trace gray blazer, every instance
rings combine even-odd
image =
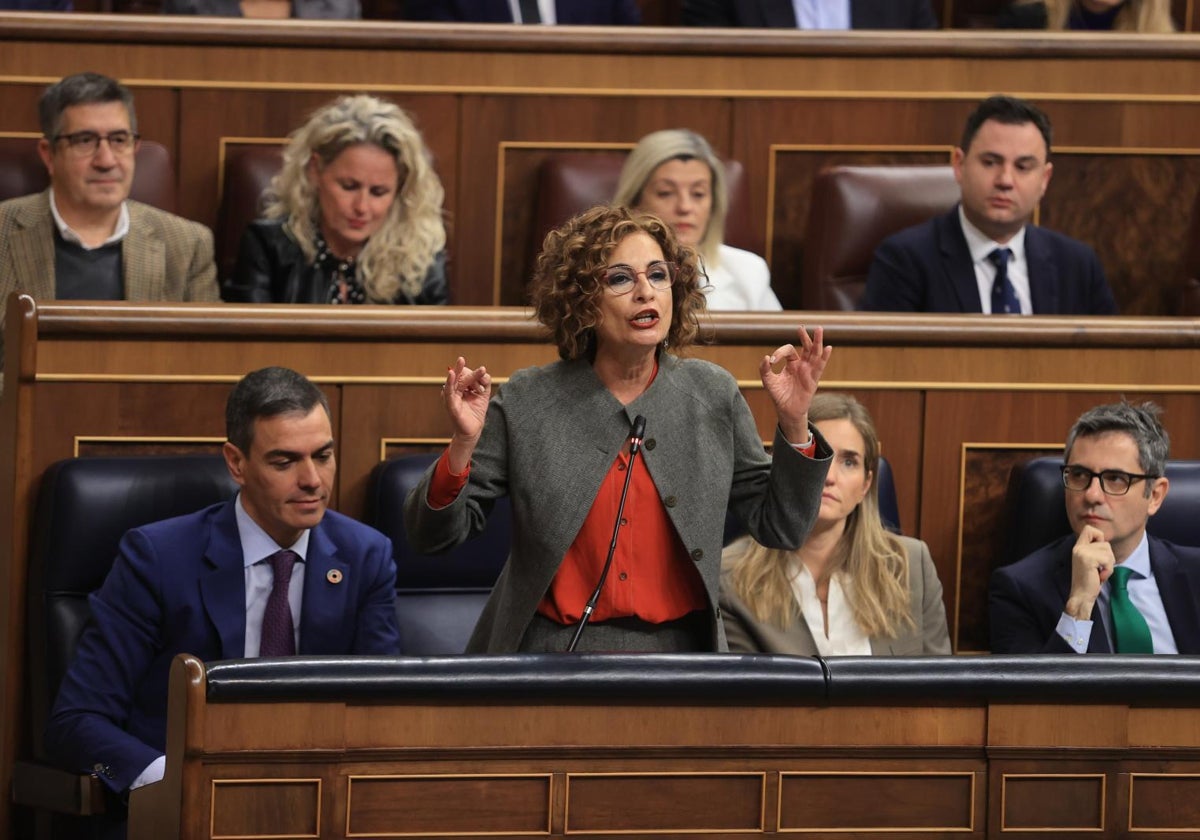
[[[766,545],[793,549],[801,545],[814,521],[832,451],[818,434],[817,459],[808,459],[788,446],[777,429],[773,458],[765,452],[752,415],[732,375],[710,362],[661,354],[658,376],[642,395],[625,407],[605,388],[586,361],[559,362],[516,372],[491,401],[482,437],[473,455],[469,483],[451,505],[436,511],[426,503],[432,468],[405,501],[405,524],[414,549],[432,554],[451,548],[480,531],[496,497],[509,496],[514,519],[511,552],[468,644],[469,652],[512,652],[518,649],[526,629],[593,504],[602,481],[628,437],[634,416],[646,417],[644,462],[685,548],[696,563],[709,597],[713,650],[726,650],[717,602],[725,511],[731,506],[754,537]]]
[[[870,638],[871,655],[906,655],[951,654],[942,587],[927,546],[923,541],[901,536],[901,540],[908,554],[910,571],[909,584],[911,609],[916,627],[894,639]],[[785,630],[775,625],[758,620],[734,593],[726,575],[722,581],[720,600],[723,621],[730,651],[816,656],[818,651],[810,630],[797,605],[794,609],[792,625]]]

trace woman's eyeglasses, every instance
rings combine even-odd
[[[618,296],[628,294],[635,288],[639,276],[643,276],[654,289],[663,290],[672,285],[676,272],[675,265],[663,261],[656,261],[649,264],[644,271],[639,271],[628,265],[618,264],[606,267],[601,275],[610,293]]]

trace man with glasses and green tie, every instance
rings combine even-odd
[[[1076,421],[1067,438],[1063,470],[1066,511],[1074,534],[1056,541],[1013,564],[994,571],[989,590],[991,647],[993,653],[1200,653],[1200,550],[1166,542],[1146,534],[1147,520],[1159,510],[1169,490],[1165,472],[1170,440],[1159,419],[1160,409],[1152,403],[1134,405],[1123,402],[1091,408]]]
[[[212,235],[205,226],[128,199],[134,174],[135,152],[139,142],[132,93],[116,80],[91,72],[68,76],[46,89],[38,103],[42,137],[38,142],[39,153],[50,175],[50,187],[46,191],[0,203],[0,323],[9,292],[23,292],[41,300],[69,299],[157,301],[218,301]],[[0,342],[0,369],[3,365],[3,346]]]

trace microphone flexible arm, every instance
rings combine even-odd
[[[638,414],[634,421],[630,438],[630,455],[611,539],[604,565],[597,584],[584,608],[572,639],[567,648],[567,652],[574,652],[595,608],[606,581],[617,546],[619,530],[622,523],[625,504],[635,461],[641,447],[645,432],[645,418]]]

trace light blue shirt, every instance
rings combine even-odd
[[[1131,570],[1127,588],[1131,601],[1144,617],[1151,633],[1154,654],[1177,654],[1178,650],[1165,610],[1155,576],[1150,564],[1148,537],[1143,532],[1143,537],[1133,552],[1121,565]],[[1075,620],[1065,613],[1061,616],[1057,629],[1058,633],[1078,653],[1086,653],[1093,624],[1092,620]],[[1111,583],[1107,581],[1101,585],[1098,602],[1103,628],[1111,650],[1115,651],[1110,607]]]
[[[273,586],[274,574],[271,565],[266,560],[283,548],[288,548],[298,555],[302,564],[305,560],[310,531],[305,530],[293,546],[279,546],[250,516],[244,507],[240,492],[234,505],[244,561],[246,600],[246,626],[244,656],[250,658],[259,656],[263,616]],[[288,597],[293,619],[296,649],[299,650],[300,613],[302,600],[304,575],[301,567],[295,567],[289,584]]]
[[[851,29],[850,0],[792,0],[795,15],[799,29],[818,30],[846,30]]]

